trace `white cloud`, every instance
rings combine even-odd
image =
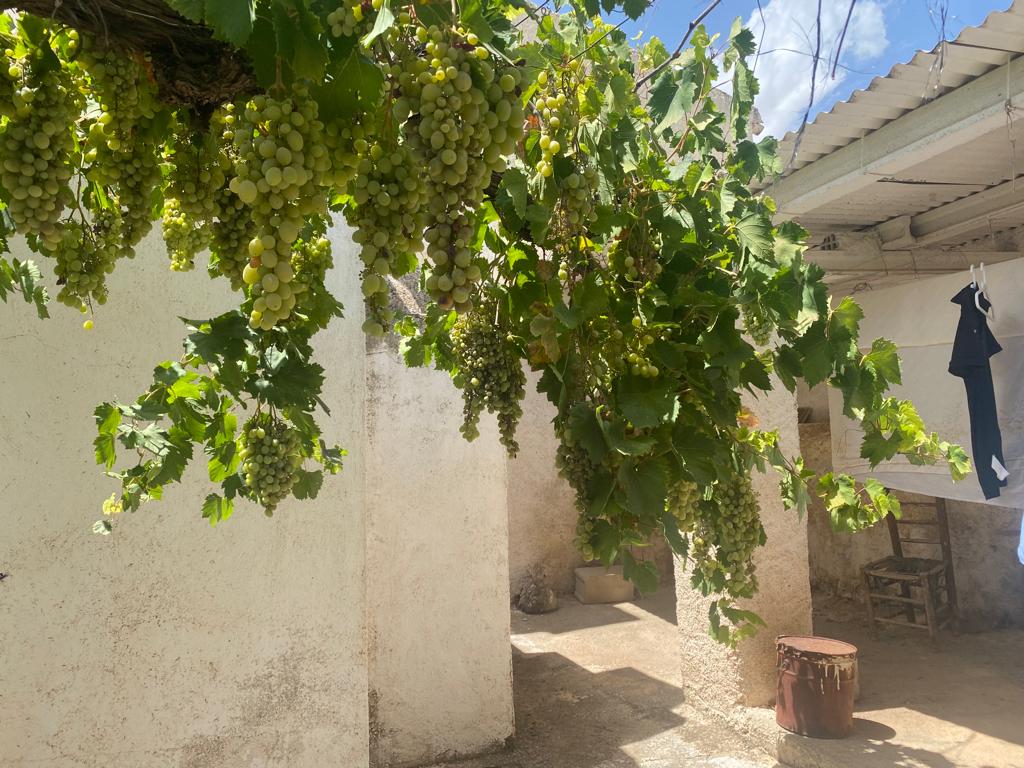
[[[811,88],[812,54],[815,47],[817,0],[771,0],[763,4],[764,22],[756,9],[746,23],[761,43],[756,73],[761,88],[756,104],[765,124],[765,134],[780,136],[798,126],[807,107]],[[848,28],[840,57],[840,64],[854,65],[876,58],[886,50],[888,43],[882,3],[878,0],[861,0],[856,5]],[[826,0],[822,3],[821,46],[822,58],[819,63],[815,93],[815,103],[841,85],[847,75],[842,67],[837,68],[835,80],[831,77],[832,61],[849,6],[846,1]]]

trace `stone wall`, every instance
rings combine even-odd
[[[93,332],[84,332],[80,314],[54,305],[51,320],[41,321],[21,302],[0,306],[0,521],[0,570],[9,574],[0,584],[0,709],[0,764],[6,768],[100,766],[219,768],[226,766],[359,766],[367,763],[367,686],[364,623],[363,359],[356,271],[347,265],[330,278],[350,316],[318,337],[318,357],[331,370],[324,396],[334,415],[324,421],[327,438],[350,449],[343,473],[328,480],[316,502],[284,504],[269,521],[256,506],[240,503],[233,518],[211,530],[199,513],[209,486],[202,460],[163,499],[119,520],[113,534],[103,537],[90,532],[102,502],[116,487],[94,464],[92,410],[103,399],[134,397],[149,385],[154,364],[179,357],[184,328],[176,316],[209,317],[237,304],[223,281],[210,281],[201,268],[183,276],[170,273],[159,235],[154,234],[110,277],[111,301],[98,312]]]
[[[951,500],[946,503],[962,624],[964,628],[977,630],[1024,625],[1024,567],[1017,561],[1016,552],[1020,531],[1021,511]],[[809,512],[809,557],[812,587],[822,593],[864,599],[864,588],[860,569],[864,564],[893,553],[887,527],[882,523],[858,534],[837,533],[832,530],[824,506],[816,498]],[[832,471],[832,460],[829,424],[800,425],[801,447],[809,468],[819,473]],[[907,554],[935,557],[936,549],[920,545],[917,550],[908,547]]]

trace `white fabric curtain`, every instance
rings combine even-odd
[[[974,473],[959,483],[953,483],[945,465],[918,467],[899,457],[872,470],[859,454],[862,431],[842,414],[842,394],[832,389],[829,394],[834,469],[861,478],[872,476],[891,488],[939,497],[1017,508],[1024,507],[1024,259],[1018,259],[986,267],[988,296],[996,312],[990,327],[1003,350],[991,358],[991,363],[1008,483],[998,498],[986,501]],[[908,282],[892,288],[860,292],[853,297],[866,313],[861,325],[861,339],[868,344],[879,335],[897,343],[902,360],[903,384],[892,391],[894,395],[912,400],[931,431],[937,431],[941,438],[957,443],[971,455],[971,433],[964,382],[947,371],[961,307],[949,300],[971,281],[970,271]]]

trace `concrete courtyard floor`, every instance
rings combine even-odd
[[[832,600],[816,610],[814,625],[816,634],[849,641],[859,648],[860,697],[854,708],[855,728],[852,737],[836,741],[808,739],[789,734],[778,736],[777,753],[781,762],[795,768],[883,767],[918,768],[1024,768],[1024,630],[1004,630],[973,634],[942,632],[933,645],[922,630],[900,629],[883,630],[872,637],[860,604]]]
[[[859,604],[843,601],[816,601],[815,633],[852,642],[859,647],[861,695],[855,706],[855,734],[844,740],[809,739],[779,730],[769,709],[749,710],[736,721],[743,727],[744,739],[720,724],[711,724],[683,703],[677,647],[674,596],[670,588],[634,603],[583,606],[570,596],[562,596],[559,611],[538,617],[512,612],[512,630],[516,736],[505,752],[446,765],[455,768],[810,768],[1024,768],[1024,630],[954,635],[945,631],[934,645],[914,630],[891,630],[872,637]]]
[[[571,596],[561,596],[559,610],[539,617],[512,612],[512,631],[516,737],[508,750],[498,754],[447,765],[463,768],[772,768],[778,764],[757,751],[745,750],[729,732],[702,722],[682,701],[673,591],[669,585],[653,596],[631,603],[608,605],[582,605]]]

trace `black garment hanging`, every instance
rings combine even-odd
[[[991,368],[990,357],[1003,350],[987,325],[985,314],[979,310],[975,302],[978,289],[975,284],[969,284],[952,298],[952,302],[960,305],[961,312],[949,365],[949,373],[964,380],[969,410],[973,459],[978,479],[986,500],[1000,496],[1000,488],[1007,485]],[[977,300],[985,313],[991,308],[991,304],[983,294]]]

